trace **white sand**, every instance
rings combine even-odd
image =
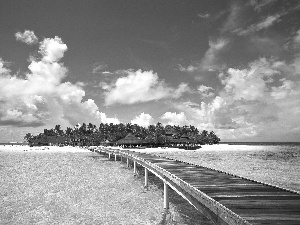
[[[211,151],[256,151],[267,150],[265,149],[271,147],[269,146],[263,146],[241,145],[217,144],[219,145],[202,145],[201,148],[194,150],[188,150],[189,152],[193,152],[202,151],[200,152],[206,151],[204,152]],[[187,150],[176,148],[162,148],[158,147],[160,148],[154,148],[136,149],[132,149],[132,150],[140,152],[154,152],[152,153],[159,152],[171,151],[174,152],[187,152]]]
[[[50,153],[58,152],[62,152],[60,153],[67,152],[75,152],[73,153],[80,152],[86,152],[89,150],[86,148],[75,147],[69,146],[60,147],[56,146],[39,146],[31,147],[27,145],[0,145],[0,151],[17,152],[45,152],[52,152]]]

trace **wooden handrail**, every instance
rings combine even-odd
[[[252,225],[250,223],[217,201],[207,195],[203,192],[194,187],[190,184],[184,181],[175,175],[153,163],[150,162],[144,159],[129,151],[123,150],[116,148],[100,148],[99,150],[104,152],[122,156],[130,159],[137,162],[137,163],[146,168],[166,183],[174,190],[188,201],[192,205],[206,216],[213,222],[216,224],[241,225]]]

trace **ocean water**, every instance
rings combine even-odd
[[[145,151],[172,158],[223,171],[262,182],[267,183],[296,191],[300,193],[300,143],[270,143],[272,142],[266,143],[263,142],[259,143],[237,143],[213,145],[205,145],[200,149],[193,151],[173,149],[161,149],[157,150],[151,149],[146,149]]]

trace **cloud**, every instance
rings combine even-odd
[[[99,111],[98,107],[92,99],[84,100],[85,92],[82,88],[82,83],[73,84],[69,82],[61,82],[67,76],[68,70],[63,64],[59,62],[67,49],[67,47],[58,36],[54,38],[47,38],[40,42],[39,52],[41,55],[40,60],[33,59],[28,67],[29,71],[24,78],[20,78],[15,75],[11,75],[9,70],[4,67],[5,65],[1,59],[0,64],[0,100],[1,104],[0,109],[0,125],[20,127],[34,127],[43,125],[52,126],[56,124],[60,124],[64,126],[71,126],[81,121],[90,122],[99,122],[106,121],[118,123],[119,121],[115,118],[107,118],[105,114]]]
[[[164,113],[161,117],[161,119],[166,120],[168,120],[167,124],[172,125],[186,125],[187,123],[187,119],[184,113],[184,112],[179,113],[173,112],[175,113],[169,112]]]
[[[179,70],[183,72],[193,72],[199,70],[198,66],[189,65],[188,67],[184,67],[180,64],[177,66],[179,66]]]
[[[221,27],[221,32],[224,32],[231,31],[235,30],[240,22],[240,16],[242,12],[242,7],[238,5],[238,1],[235,1],[230,7],[229,14],[222,28]]]
[[[249,4],[254,7],[254,10],[259,11],[263,10],[261,9],[272,4],[276,2],[277,1],[279,0],[261,0],[263,1],[255,0],[251,0]]]
[[[220,68],[220,67],[217,62],[218,62],[218,56],[219,52],[230,42],[228,40],[223,38],[220,38],[215,41],[209,40],[209,48],[206,52],[205,55],[200,64],[200,68],[203,70],[215,70]]]
[[[137,116],[132,120],[131,121],[132,124],[137,124],[144,127],[148,127],[149,125],[153,124],[154,120],[151,115],[147,114],[145,114],[144,112],[142,113],[138,116]]]
[[[291,141],[295,141],[299,139],[300,113],[300,83],[295,75],[296,70],[293,66],[281,61],[277,61],[274,59],[261,58],[250,63],[247,67],[240,69],[234,68],[230,68],[219,77],[223,86],[213,99],[199,104],[192,102],[173,103],[173,107],[185,114],[188,124],[193,124],[200,129],[214,130],[222,139],[232,140],[237,139],[241,140],[272,141],[280,140]],[[202,85],[197,89],[202,92],[210,91],[212,88]]]
[[[108,67],[107,64],[99,62],[99,63],[94,64],[94,67],[92,73],[95,74],[101,73],[104,74],[108,72],[101,72],[102,70]]]
[[[10,72],[11,71],[7,68],[5,68],[6,61],[5,63],[1,57],[0,59],[0,74],[5,75],[9,74]]]
[[[257,24],[253,24],[246,29],[244,30],[238,29],[234,32],[237,32],[238,35],[246,35],[259,31],[263,29],[265,29],[271,26],[276,22],[277,22],[281,21],[279,20],[282,15],[278,14],[276,14],[267,17],[258,23]]]
[[[114,74],[108,71],[104,71],[103,73],[102,71],[102,74],[107,75]]]
[[[18,32],[15,34],[16,40],[23,42],[29,45],[32,45],[38,43],[38,39],[35,35],[33,31],[25,30],[23,33],[19,32]]]
[[[215,71],[221,68],[219,64],[219,53],[228,45],[229,41],[228,39],[223,38],[219,38],[215,41],[214,42],[211,38],[209,41],[209,47],[204,56],[200,62],[194,65],[190,65],[187,67],[183,67],[183,66],[179,64],[179,70],[183,72],[205,71]]]
[[[296,45],[298,46],[296,47],[300,47],[300,28],[296,33],[296,34],[293,39],[293,43]]]
[[[198,13],[198,15],[197,13],[198,17],[205,19],[210,17],[210,14],[208,13],[204,14]]]
[[[45,61],[50,63],[59,61],[64,55],[64,53],[67,49],[67,45],[63,43],[61,39],[60,38],[56,36],[55,38],[45,38],[40,44],[40,54],[43,56],[42,61]]]
[[[206,98],[207,97],[213,97],[215,94],[213,92],[209,92],[214,89],[212,87],[208,87],[204,85],[200,85],[199,87],[198,85],[198,91],[201,95],[201,96]]]
[[[280,73],[276,68],[272,67],[271,63],[266,60],[265,58],[261,58],[261,59],[254,62],[250,64],[250,69],[245,69],[241,70],[239,69],[229,68],[227,72],[229,76],[222,80],[222,82],[225,86],[224,89],[226,93],[230,93],[232,98],[235,100],[245,99],[248,100],[259,100],[265,97],[264,93],[267,89],[265,80],[271,79],[274,74]]]
[[[121,77],[114,82],[110,84],[102,84],[102,86],[105,86],[105,101],[106,105],[110,105],[118,103],[125,104],[132,104],[140,102],[146,102],[150,101],[163,99],[168,98],[179,98],[183,93],[191,91],[186,83],[182,83],[176,88],[169,87],[164,80],[159,80],[158,75],[152,71],[145,71],[137,70],[136,72],[132,71],[126,71],[127,76]]]

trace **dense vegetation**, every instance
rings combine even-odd
[[[42,139],[46,136],[56,136],[67,138],[77,138],[83,140],[87,142],[100,143],[106,141],[115,142],[120,139],[124,138],[127,134],[131,133],[137,137],[141,139],[146,139],[151,143],[157,145],[162,145],[166,143],[167,138],[167,134],[172,133],[174,139],[185,136],[199,144],[217,144],[221,140],[217,136],[213,131],[209,132],[204,130],[200,133],[198,129],[193,126],[173,126],[169,125],[163,126],[160,122],[155,125],[151,125],[146,128],[138,125],[129,123],[125,124],[112,124],[114,123],[107,124],[101,123],[98,127],[91,123],[87,124],[83,123],[82,125],[78,125],[73,128],[68,127],[65,131],[61,129],[61,125],[56,125],[55,128],[48,130],[44,130],[44,133],[41,133],[35,136],[29,133],[25,135],[24,139],[31,142],[37,139]]]

